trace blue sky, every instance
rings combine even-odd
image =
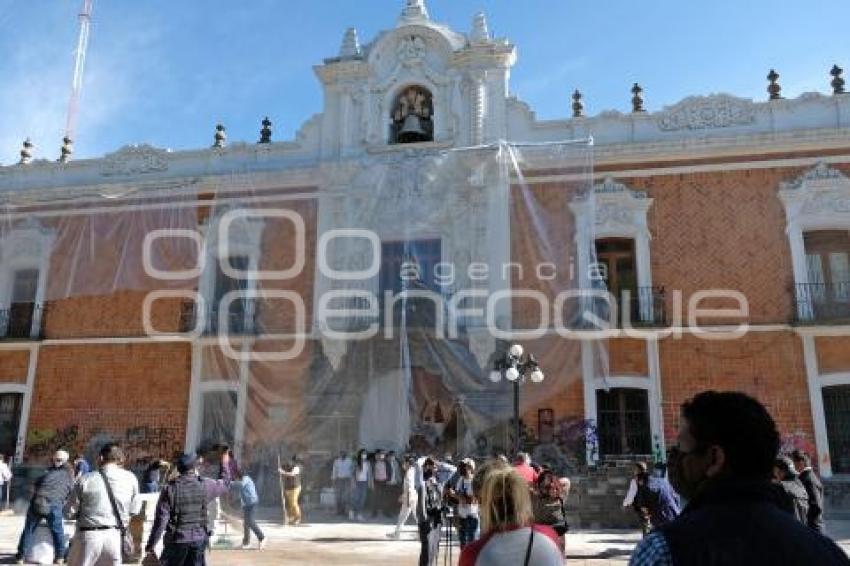
[[[269,115],[275,124],[274,140],[290,139],[303,121],[321,109],[321,92],[311,66],[336,53],[345,27],[354,25],[365,43],[380,30],[394,26],[404,0],[95,0],[93,25],[80,110],[76,157],[99,156],[131,142],[180,149],[209,146],[218,120],[227,126],[229,140],[256,141],[263,115]],[[608,109],[629,110],[630,85],[637,80],[644,86],[647,109],[656,110],[690,95],[724,92],[760,100],[766,98],[766,73],[773,66],[780,72],[784,95],[791,97],[813,90],[828,92],[828,71],[834,62],[850,70],[850,3],[846,0],[717,0],[711,1],[666,0],[577,2],[570,0],[428,0],[431,17],[462,31],[468,30],[474,12],[484,9],[494,35],[507,37],[518,46],[518,61],[512,75],[511,90],[533,107],[541,118],[568,117],[572,88],[583,90],[588,115]],[[56,159],[65,120],[81,0],[0,0],[0,164],[14,163],[23,138],[30,135],[37,146],[36,157]]]

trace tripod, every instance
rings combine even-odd
[[[440,537],[440,543],[438,547],[438,551],[435,563],[439,563],[440,548],[445,548],[445,552],[443,556],[443,562],[444,566],[453,566],[453,554],[454,538],[453,536],[455,515],[453,509],[447,506],[442,509],[442,522],[440,527],[442,531]]]

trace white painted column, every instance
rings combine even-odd
[[[239,364],[239,379],[237,397],[237,401],[234,430],[234,450],[236,457],[241,459],[244,442],[244,435],[246,423],[247,403],[248,396],[247,394],[250,375],[250,358],[253,347],[254,341],[246,338],[243,341],[241,350],[242,354]]]
[[[788,226],[787,231],[791,255],[795,286],[794,291],[797,303],[797,315],[800,320],[812,320],[814,314],[811,296],[803,289],[801,293],[799,285],[804,285],[808,283],[808,273],[806,265],[805,252],[805,248],[802,229],[795,222]]]
[[[666,454],[666,444],[664,436],[663,408],[662,404],[663,400],[663,393],[662,389],[659,350],[658,340],[654,338],[649,338],[646,342],[646,350],[648,363],[650,386],[648,394],[649,403],[651,432],[653,436],[653,441],[657,438],[662,454]],[[653,451],[655,447],[655,443],[653,442]]]
[[[815,438],[815,442],[821,477],[831,477],[832,473],[822,394],[815,342],[815,337],[811,335],[801,335],[807,380]]]
[[[581,352],[582,374],[584,398],[584,415],[586,420],[598,425],[596,398],[594,352],[594,344],[588,340],[581,340]],[[586,447],[587,461],[589,463],[595,462],[598,458],[598,447],[595,455],[591,446],[588,442]]]
[[[191,343],[191,377],[189,397],[189,404],[187,410],[187,416],[185,446],[185,452],[191,452],[197,448],[200,432],[200,427],[202,396],[201,382],[202,360],[202,354],[203,346],[196,342]]]
[[[652,278],[650,256],[650,238],[648,232],[644,231],[637,234],[635,238],[636,267],[637,273],[639,310],[641,322],[648,321],[652,321],[653,311],[653,299],[651,291],[652,282]],[[651,290],[641,293],[641,288],[649,288]]]
[[[31,409],[38,356],[40,349],[39,344],[32,344],[29,349],[29,355],[27,375],[27,379],[23,394],[22,405],[14,458],[14,462],[18,464],[22,464],[25,451],[29,420]]]

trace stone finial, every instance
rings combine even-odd
[[[406,4],[401,15],[401,20],[404,21],[428,19],[428,12],[424,0],[406,0]]]
[[[644,105],[643,107],[644,101],[641,95],[643,91],[642,87],[638,83],[634,83],[633,87],[631,88],[631,92],[633,96],[631,100],[632,104],[632,113],[638,113],[645,112]]]
[[[67,136],[63,137],[63,144],[60,151],[59,163],[67,163],[70,159],[70,157],[73,152],[73,142],[71,138]]]
[[[225,147],[227,138],[225,128],[222,124],[217,124],[215,128],[214,140],[213,148],[221,148]]]
[[[20,159],[19,164],[24,165],[30,164],[32,160],[33,155],[32,151],[35,145],[31,142],[30,138],[26,138],[23,143],[20,152]]]
[[[774,100],[781,99],[781,86],[777,83],[780,75],[774,70],[776,69],[771,69],[769,73],[766,78],[769,82],[767,89],[768,94],[769,92],[769,99]]]
[[[265,117],[262,121],[262,128],[260,134],[260,138],[257,143],[263,144],[266,143],[271,143],[272,129],[271,130],[272,123],[268,117]]]
[[[831,82],[831,87],[832,85],[834,95],[845,94],[845,87],[844,89],[845,82],[842,77],[843,69],[838,66],[839,65],[834,65],[830,71],[830,74],[833,78]]]
[[[339,53],[339,57],[343,59],[360,57],[361,53],[361,49],[357,32],[354,27],[349,27],[345,32],[341,45]]]
[[[582,117],[583,115],[584,106],[582,100],[583,95],[577,88],[572,95],[572,108],[573,114],[571,115],[575,118]]]
[[[481,44],[490,42],[491,39],[488,27],[486,16],[483,12],[477,12],[474,17],[471,31],[469,37],[471,44]]]

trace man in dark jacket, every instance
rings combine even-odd
[[[63,508],[73,486],[73,469],[68,465],[69,453],[63,450],[57,450],[52,459],[52,466],[40,477],[35,481],[34,492],[28,510],[23,531],[21,535],[16,556],[16,563],[23,564],[32,544],[32,539],[36,528],[41,520],[45,519],[52,532],[54,547],[55,564],[63,564],[66,555],[65,538],[63,524]]]
[[[157,543],[164,532],[164,546],[160,561],[161,566],[203,566],[205,562],[205,550],[210,531],[207,521],[207,504],[228,492],[231,478],[230,473],[229,456],[226,452],[221,456],[220,479],[216,480],[199,476],[197,470],[198,458],[193,454],[183,454],[176,463],[179,476],[168,483],[161,492],[157,505],[154,523],[145,550],[148,555],[153,554]]]
[[[677,449],[670,452],[669,471],[672,486],[688,504],[678,518],[654,531],[638,545],[630,561],[631,566],[668,566],[681,564],[691,566],[734,566],[741,565],[826,566],[837,565],[850,566],[850,559],[835,543],[802,525],[781,508],[781,494],[771,482],[772,468],[781,443],[775,423],[762,404],[741,392],[702,392],[682,405]]]
[[[807,524],[808,510],[808,495],[802,483],[800,482],[792,461],[786,456],[779,455],[776,459],[773,471],[774,480],[779,488],[780,487],[785,495],[786,505],[786,510],[794,515],[802,524]]]
[[[808,496],[808,512],[807,523],[810,528],[822,533],[824,529],[823,510],[823,486],[820,480],[812,469],[810,458],[808,454],[798,449],[793,451],[791,457],[799,474],[799,479],[806,491]]]

